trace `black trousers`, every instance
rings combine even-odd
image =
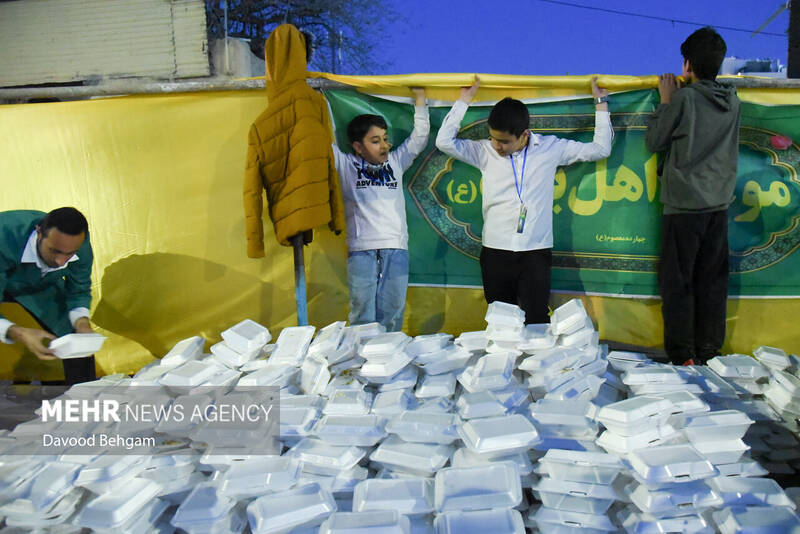
[[[705,363],[709,358],[719,355],[725,337],[729,255],[728,245],[727,210],[706,213],[662,215],[661,254],[658,279],[662,305],[665,351],[673,363],[680,364],[691,358],[697,363]]]
[[[480,261],[485,298],[488,303],[499,301],[519,305],[525,313],[526,324],[549,323],[548,306],[550,294],[552,254],[551,249],[544,249],[518,252],[482,247]]]
[[[80,383],[96,380],[96,376],[95,359],[93,355],[83,358],[66,359],[62,360],[65,378],[64,382],[67,387]],[[54,335],[57,335],[35,315],[28,309],[22,306],[37,322],[43,329]],[[4,294],[3,302],[14,302],[19,303],[7,294]]]

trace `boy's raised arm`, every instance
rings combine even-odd
[[[677,125],[682,114],[682,103],[680,99],[676,99],[675,94],[678,88],[674,74],[667,73],[660,76],[659,85],[660,103],[649,119],[645,139],[645,144],[648,151],[653,152],[660,152],[669,148],[674,130]]]
[[[415,99],[414,127],[408,138],[394,151],[404,173],[411,166],[415,158],[420,154],[427,144],[430,131],[430,124],[429,113],[426,101],[424,88],[415,87],[411,89]]]
[[[610,119],[607,101],[596,103],[594,134],[592,142],[586,143],[570,140],[561,140],[563,148],[560,165],[567,165],[579,161],[597,161],[608,157],[611,152],[611,145],[613,138],[613,130]],[[597,76],[591,79],[591,89],[596,102],[607,98],[609,94],[607,90],[597,85]]]
[[[444,153],[480,169],[484,168],[487,162],[486,153],[480,143],[476,141],[456,138],[468,106],[478,89],[479,81],[476,76],[474,84],[469,87],[462,88],[460,99],[456,101],[444,120],[438,132],[435,146]]]

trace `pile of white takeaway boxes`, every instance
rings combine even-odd
[[[151,532],[297,534],[523,533],[800,532],[797,488],[783,489],[766,474],[791,475],[799,467],[800,359],[773,347],[760,347],[752,355],[726,355],[709,360],[708,366],[677,367],[654,362],[640,353],[608,351],[580,300],[572,300],[555,310],[549,324],[524,325],[524,313],[516,306],[496,302],[488,306],[486,331],[408,336],[401,332],[386,333],[378,324],[351,326],[339,321],[319,330],[312,326],[284,328],[273,345],[269,329],[248,319],[232,326],[206,355],[202,337],[188,338],[132,377],[109,375],[92,384],[98,398],[120,386],[165,386],[166,397],[148,402],[193,404],[203,402],[201,388],[213,386],[224,395],[236,386],[280,387],[280,422],[274,444],[279,455],[254,455],[241,445],[268,437],[167,422],[115,429],[123,435],[156,438],[157,445],[126,455],[36,455],[35,443],[50,425],[34,419],[0,435],[0,532],[113,532],[117,534]]]

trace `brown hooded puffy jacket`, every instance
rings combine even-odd
[[[247,246],[247,256],[255,258],[264,256],[263,205],[262,188],[266,190],[269,212],[279,244],[289,246],[291,236],[327,223],[331,229],[338,232],[344,229],[344,217],[338,179],[331,147],[332,139],[330,120],[325,99],[307,85],[305,39],[293,25],[285,24],[276,28],[266,41],[265,51],[267,74],[268,107],[253,123],[249,132],[247,160],[243,187]]]

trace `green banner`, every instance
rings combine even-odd
[[[556,173],[553,213],[554,236],[552,289],[616,295],[657,295],[656,275],[658,260],[661,211],[656,155],[645,150],[644,137],[648,118],[659,102],[656,90],[644,90],[612,95],[610,105],[615,136],[611,156],[606,160],[563,167]],[[786,147],[786,139],[800,139],[800,106],[765,106],[743,102],[741,110],[739,165],[736,199],[729,209],[730,295],[773,297],[800,295],[800,195],[800,151],[793,141]],[[482,286],[478,257],[481,245],[481,176],[478,170],[439,152],[434,145],[436,134],[449,107],[430,107],[431,133],[428,145],[404,176],[409,233],[410,283],[415,285]],[[359,113],[375,113],[386,117],[390,138],[395,145],[402,143],[413,127],[413,108],[409,104],[362,94],[351,90],[325,91],[333,113],[339,147],[349,150],[345,132],[348,122]],[[594,106],[589,98],[530,103],[531,129],[539,134],[591,141],[594,123]],[[488,139],[487,117],[491,106],[470,106],[458,136],[471,139]]]

